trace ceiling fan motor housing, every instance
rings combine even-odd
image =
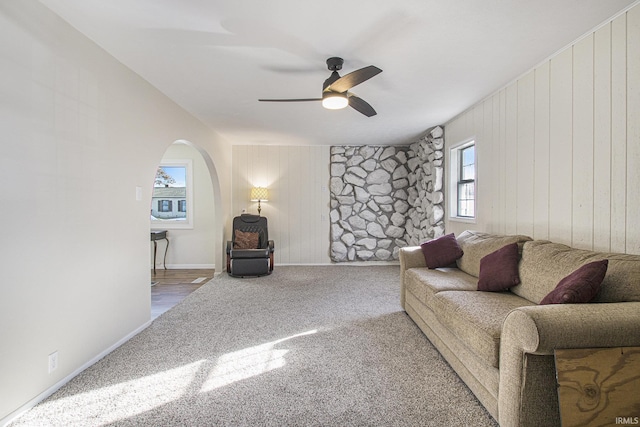
[[[329,57],[326,62],[329,70],[332,71],[337,71],[342,69],[342,64],[343,66],[344,61],[342,58],[338,57]]]
[[[329,70],[332,72],[329,78],[324,81],[323,86],[323,92],[335,81],[340,78],[340,76],[337,71],[342,69],[342,67],[344,60],[338,57],[332,57],[328,58],[326,62]]]

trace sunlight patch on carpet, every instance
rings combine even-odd
[[[218,358],[216,364],[208,378],[201,388],[201,392],[207,392],[246,379],[257,376],[282,367],[286,365],[285,356],[289,351],[288,349],[275,349],[274,347],[283,342],[299,337],[317,333],[316,329],[273,341],[226,354]]]
[[[177,400],[187,392],[196,374],[205,360],[201,360],[190,364],[144,377],[68,397],[48,401],[33,409],[34,412],[41,411],[45,413],[56,413],[56,421],[66,426],[85,425],[89,423],[95,425],[102,425],[112,423],[130,418],[171,402]]]

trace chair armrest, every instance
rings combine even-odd
[[[226,246],[226,252],[228,256],[231,252],[232,248],[232,241],[227,241]]]
[[[401,305],[404,310],[405,304],[405,272],[411,268],[426,268],[426,262],[422,250],[420,246],[410,246],[406,247],[400,248],[399,256],[400,264],[400,286]]]
[[[262,249],[232,249],[230,252],[230,257],[234,259],[242,259],[261,258],[265,258],[269,257],[270,253],[269,248],[264,248]]]
[[[274,255],[275,245],[273,240],[268,240],[269,256],[269,272],[273,271],[274,267]]]

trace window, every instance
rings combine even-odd
[[[170,200],[158,200],[158,212],[171,212],[172,210],[172,201]]]
[[[459,168],[457,188],[457,202],[458,206],[457,213],[459,217],[475,217],[475,145],[470,145],[460,150],[459,157],[460,164]]]
[[[189,158],[184,160],[163,160],[157,170],[153,190],[151,209],[151,228],[162,228],[166,229],[193,228],[192,196],[193,192],[192,185],[192,162]]]
[[[463,143],[451,149],[450,198],[450,205],[451,219],[463,221],[471,221],[475,220],[476,204],[476,168],[475,141],[471,140]]]

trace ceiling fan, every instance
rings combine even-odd
[[[382,70],[372,65],[354,71],[341,77],[337,72],[342,69],[344,59],[337,57],[332,57],[326,60],[328,68],[332,72],[329,78],[325,80],[321,98],[283,99],[260,99],[257,101],[266,102],[296,102],[321,101],[323,106],[328,109],[340,109],[349,106],[368,117],[376,115],[376,111],[364,100],[349,92],[351,88],[373,77],[382,72]]]

